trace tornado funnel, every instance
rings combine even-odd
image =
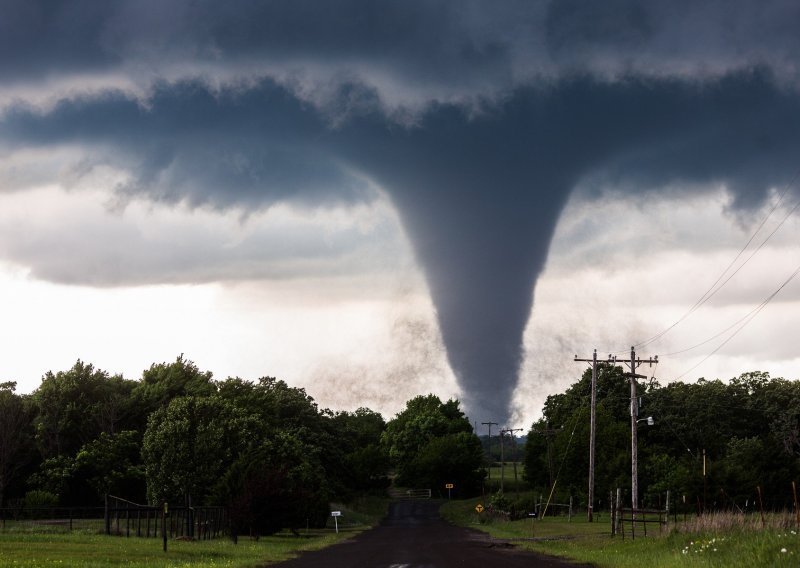
[[[403,131],[372,127],[369,144],[363,144],[364,131],[359,132],[359,153],[354,159],[363,161],[364,169],[387,190],[398,211],[429,286],[449,362],[461,388],[462,405],[472,421],[508,422],[510,404],[524,353],[522,339],[531,310],[535,281],[543,268],[555,226],[573,183],[552,146],[542,143],[542,134],[529,127],[533,111],[508,105],[500,113],[471,117],[462,109],[435,109],[423,123]]]

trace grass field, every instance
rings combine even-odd
[[[290,558],[302,551],[321,548],[353,535],[352,530],[338,534],[330,532],[305,537],[271,536],[258,540],[240,539],[236,545],[226,538],[209,541],[169,541],[166,554],[162,549],[162,541],[158,539],[128,538],[85,533],[53,534],[0,534],[0,566],[40,567],[51,566],[61,566],[89,568],[112,566],[141,567],[253,567]]]
[[[713,517],[708,515],[709,522],[704,524],[693,522],[675,525],[664,534],[648,530],[649,536],[645,538],[640,536],[633,540],[610,536],[610,521],[605,514],[593,523],[588,523],[582,515],[569,522],[564,517],[552,517],[534,521],[526,519],[517,521],[482,520],[474,510],[477,500],[465,501],[454,501],[445,505],[442,510],[443,515],[453,523],[482,530],[499,539],[507,539],[521,547],[601,567],[642,568],[761,566],[792,567],[800,566],[800,535],[790,516],[778,519],[765,529],[760,529],[760,522],[731,522],[732,515]]]
[[[205,568],[218,567],[247,568],[260,566],[291,558],[304,551],[320,549],[351,537],[378,521],[385,514],[387,499],[364,499],[351,508],[337,503],[333,508],[343,510],[339,535],[334,532],[332,522],[329,528],[309,531],[302,530],[299,537],[290,533],[264,537],[257,541],[241,537],[237,545],[226,539],[195,541],[169,540],[167,553],[163,552],[161,539],[109,536],[89,530],[54,533],[43,533],[29,530],[12,531],[0,533],[0,566],[29,567],[49,567],[58,566],[82,568],[98,568],[111,566],[140,567],[192,567]]]

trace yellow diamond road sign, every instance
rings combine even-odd
[[[476,507],[475,506],[475,510],[479,513],[483,512],[484,508],[482,504],[478,503]]]

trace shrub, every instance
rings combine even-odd
[[[24,508],[49,508],[58,506],[59,502],[58,496],[50,492],[42,490],[31,490],[26,493],[24,498],[23,505]]]

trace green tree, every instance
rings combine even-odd
[[[217,387],[212,379],[212,373],[208,371],[201,371],[193,361],[184,358],[182,353],[173,363],[155,363],[143,372],[141,381],[137,383],[132,393],[139,411],[139,421],[146,420],[150,413],[169,404],[173,399],[184,396],[205,397],[211,396],[217,392]],[[139,425],[144,428],[144,421]]]
[[[18,476],[34,458],[32,415],[23,398],[15,393],[16,382],[0,383],[0,507],[5,506],[6,492],[8,487],[16,481]]]
[[[30,397],[36,413],[34,421],[37,443],[44,459],[60,455],[73,456],[82,445],[93,440],[102,432],[113,433],[126,419],[130,410],[130,394],[136,384],[117,375],[113,376],[79,360],[70,370],[54,373],[48,370],[38,388]]]
[[[328,410],[320,410],[312,397],[308,395],[304,389],[290,386],[285,382],[272,377],[263,377],[254,382],[246,381],[239,378],[230,378],[216,384],[220,396],[247,414],[255,418],[255,427],[258,433],[254,438],[263,439],[271,438],[277,431],[290,432],[307,444],[319,448],[319,457],[327,473],[331,490],[338,495],[346,496],[352,484],[351,472],[345,454],[350,443],[348,437],[341,435],[334,420],[335,416]]]
[[[452,483],[457,493],[464,495],[470,495],[478,492],[486,473],[483,467],[483,450],[479,439],[472,433],[461,432],[432,438],[421,449],[414,458],[411,465],[413,473],[415,484],[435,488],[442,488],[448,483]]]
[[[75,505],[84,504],[89,498],[84,488],[76,487],[81,479],[75,477],[75,468],[74,459],[70,456],[58,455],[45,459],[40,465],[38,471],[31,476],[28,482],[33,491],[44,493],[57,497],[59,502],[63,505]]]
[[[145,482],[144,467],[141,462],[141,434],[135,431],[127,430],[112,434],[104,432],[96,439],[86,444],[78,451],[74,461],[74,474],[84,479],[95,492],[96,500],[100,501],[106,493],[137,502],[143,501],[145,497]]]
[[[431,472],[438,469],[432,462],[433,456],[426,452],[424,460],[418,458],[434,439],[464,434],[474,437],[480,450],[480,442],[472,431],[472,426],[461,410],[457,400],[449,400],[444,403],[435,395],[420,395],[408,401],[405,409],[389,422],[382,436],[382,441],[397,472],[397,482],[402,485],[415,485],[422,482],[429,483]],[[477,461],[464,464],[465,471],[451,473],[463,479],[471,479],[476,476],[482,479],[483,465],[482,451],[478,451]],[[447,469],[443,463],[439,471]],[[441,461],[446,462],[448,457],[443,456]]]
[[[255,430],[253,418],[220,397],[185,396],[173,399],[167,406],[160,408],[151,414],[143,437],[142,456],[146,474],[148,501],[156,503],[162,500],[189,500],[202,501],[227,468],[250,443],[258,443],[251,433]]]
[[[587,369],[579,380],[562,393],[548,396],[545,402],[542,419],[532,425],[525,448],[526,480],[538,490],[548,490],[556,483],[557,490],[585,500],[588,494],[590,397],[591,393],[591,369]],[[603,362],[598,365],[597,385],[596,441],[595,488],[623,486],[624,471],[630,472],[630,417],[629,413],[630,386],[622,368]],[[654,387],[644,384],[640,390],[645,394]]]
[[[319,449],[305,443],[296,435],[286,432],[279,432],[272,438],[245,452],[232,464],[216,487],[214,494],[214,501],[229,507],[234,539],[237,534],[248,533],[258,536],[272,534],[284,528],[296,529],[307,524],[314,526],[324,526],[329,512],[329,494],[327,488],[325,471],[319,459]]]
[[[352,492],[362,490],[382,490],[388,485],[388,477],[389,461],[387,452],[381,442],[381,437],[386,427],[386,423],[380,414],[367,408],[360,408],[353,412],[340,412],[331,417],[332,427],[332,438],[336,440],[341,452],[345,471],[343,481],[346,488]]]

